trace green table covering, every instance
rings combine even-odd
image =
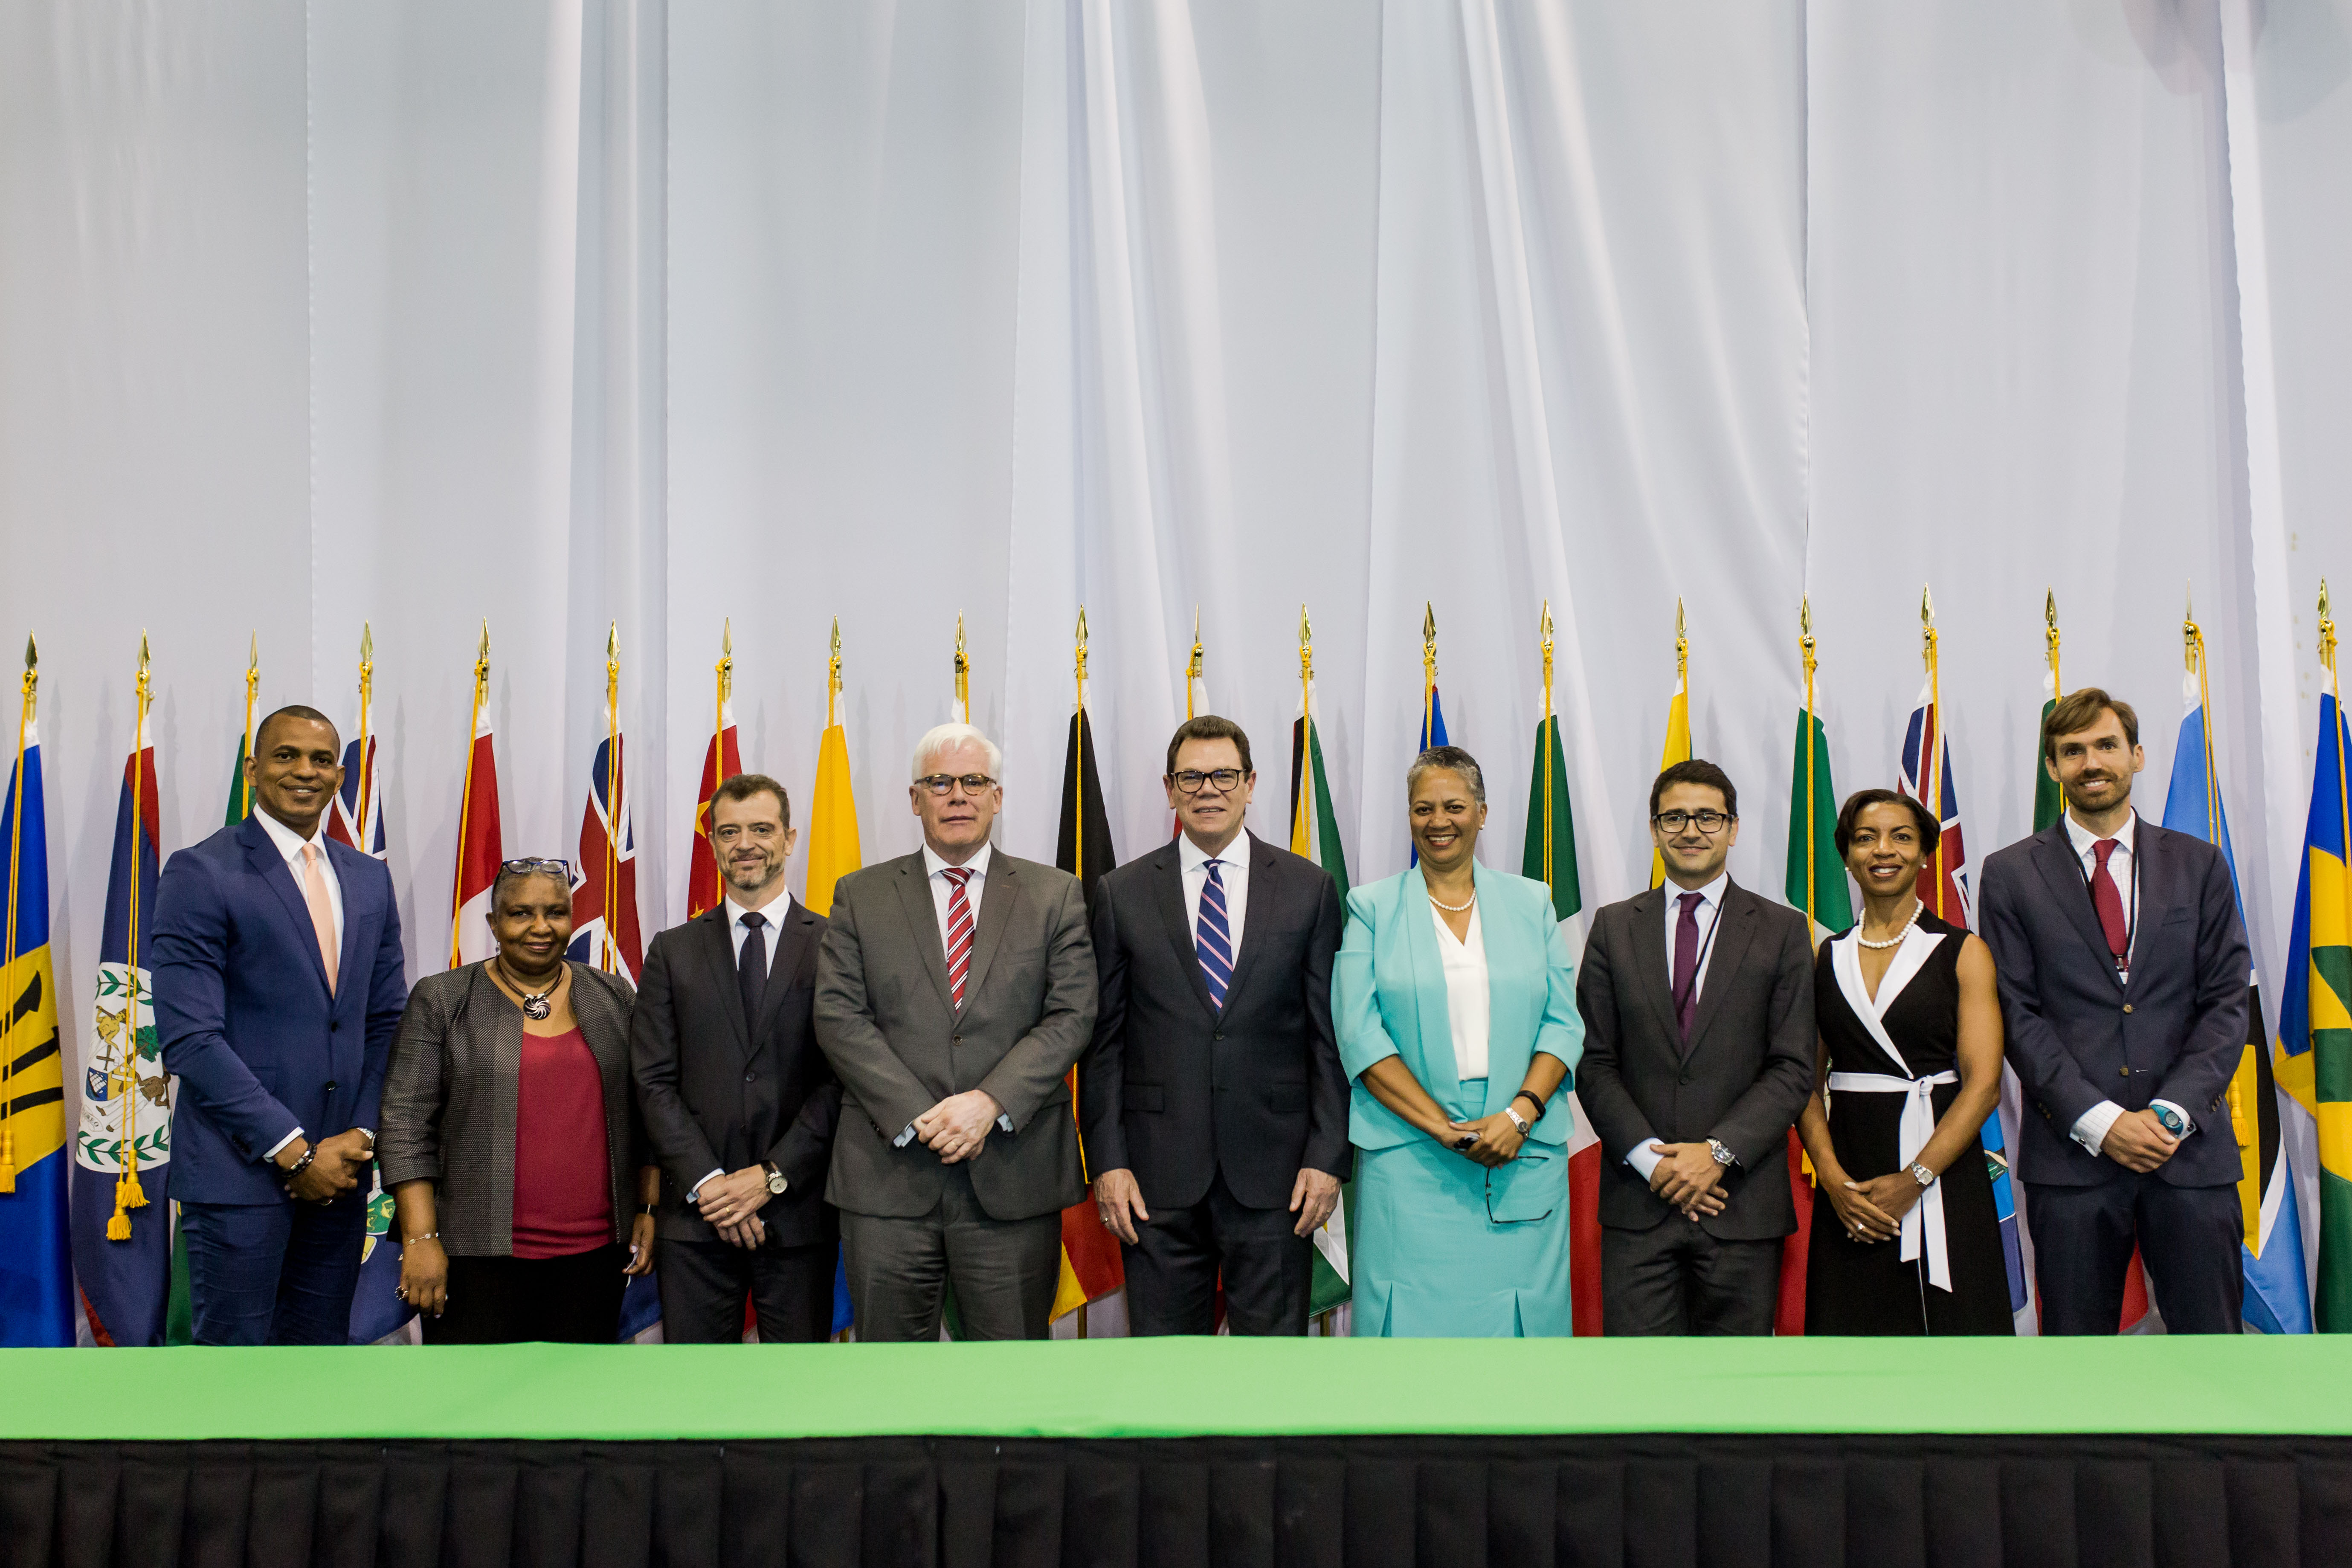
[[[1413,1341],[1171,1339],[951,1345],[412,1347],[0,1351],[0,1437],[56,1440],[358,1439],[729,1439],[909,1436],[1073,1437],[1410,1434],[1805,1433],[2352,1435],[2352,1342],[2325,1335],[2291,1338],[2137,1336],[2098,1340],[1645,1340]]]

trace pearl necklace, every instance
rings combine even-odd
[[[1429,900],[1436,908],[1450,912],[1464,912],[1472,909],[1477,900],[1475,887],[1471,900],[1458,906],[1445,903],[1436,898],[1433,892],[1428,894]]]
[[[1871,941],[1862,936],[1859,922],[1855,928],[1854,939],[1860,946],[1874,950],[1885,950],[1900,946],[1917,921],[1923,907],[1916,902],[1904,925],[1891,940]]]

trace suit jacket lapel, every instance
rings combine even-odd
[[[240,831],[249,867],[278,896],[293,922],[293,933],[298,946],[307,954],[320,988],[331,996],[307,900],[287,861],[278,851],[276,843],[257,820],[249,817]],[[352,923],[347,899],[345,925],[347,932]]]
[[[899,887],[902,908],[910,925],[915,951],[921,955],[943,1007],[954,1013],[953,994],[947,973],[944,945],[921,851],[899,861]]]
[[[2165,912],[2181,899],[2173,876],[2179,868],[2178,858],[2168,852],[2167,832],[2142,819],[2136,827],[2134,850],[2139,880],[2137,917],[2129,887],[2119,888],[2133,943],[2126,988],[2149,969],[2154,936],[2161,929]],[[2105,946],[2103,934],[2100,952],[2112,963],[2112,953]]]
[[[978,995],[1012,912],[1012,908],[1020,889],[1014,879],[1014,862],[1000,851],[992,851],[980,906],[965,992],[967,1005]]]
[[[1181,853],[1172,844],[1160,852],[1153,861],[1153,897],[1180,971],[1188,976],[1191,987],[1203,1009],[1213,1016],[1218,1010],[1207,986],[1191,930],[1182,885]]]
[[[1664,894],[1659,889],[1635,897],[1631,913],[1634,925],[1633,940],[1638,987],[1651,1005],[1661,1037],[1682,1047],[1673,1005],[1671,974],[1667,963],[1664,931]]]
[[[336,989],[340,994],[341,980],[352,977],[359,957],[359,925],[358,889],[362,874],[361,864],[371,858],[331,838],[325,841],[327,857],[334,865],[342,897],[343,917]]]
[[[1754,935],[1754,912],[1746,891],[1735,883],[1727,885],[1717,915],[1711,952],[1706,955],[1705,970],[1699,980],[1699,995],[1688,1037],[1682,1042],[1682,1053],[1685,1059],[1694,1055],[1719,1008],[1726,990]],[[1663,925],[1658,935],[1663,949]]]
[[[768,1037],[781,1011],[782,999],[801,968],[811,960],[814,941],[814,917],[803,906],[789,900],[783,905],[785,911],[775,935],[776,948],[762,998],[761,1016],[751,1037],[755,1045]]]
[[[1276,858],[1273,851],[1246,833],[1241,842],[1247,856],[1251,891],[1250,910],[1255,910],[1255,919],[1245,910],[1241,942],[1227,994],[1227,1009],[1240,993],[1255,961],[1270,940],[1265,934],[1270,926],[1266,918],[1276,908]]]
[[[728,904],[723,900],[694,922],[702,929],[698,941],[708,966],[714,993],[724,999],[720,1010],[727,1017],[740,1056],[749,1056],[752,1045],[742,1014],[737,955],[734,949]]]
[[[1412,956],[1420,1063],[1408,1062],[1433,1097],[1454,1116],[1466,1113],[1470,1109],[1462,1105],[1461,1081],[1453,1043],[1449,997],[1439,936],[1422,876],[1414,874],[1397,879],[1402,888],[1403,934]]]
[[[2114,961],[2068,833],[2063,816],[2037,837],[2032,857],[2053,899],[2065,912],[2101,968],[2113,977]],[[2146,824],[2135,837],[2138,848],[2147,846]],[[2147,893],[2145,865],[2143,868],[2143,894]]]

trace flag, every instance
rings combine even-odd
[[[719,702],[717,725],[706,752],[698,797],[690,855],[688,908],[689,920],[718,905],[724,895],[719,868],[709,838],[710,808],[718,785],[742,771],[738,731],[731,710],[731,696],[722,696]]]
[[[1685,673],[1680,673],[1670,701],[1665,738],[1662,750],[1659,771],[1693,758],[1693,746],[1688,718],[1687,681]],[[1663,856],[1654,846],[1649,887],[1661,887],[1666,879]]]
[[[2336,693],[2323,691],[2311,804],[2296,896],[2274,1067],[2277,1080],[2317,1123],[2319,1218],[2315,1324],[2322,1331],[2352,1331],[2352,874],[2347,874],[2347,762],[2352,741]]]
[[[2312,1321],[2296,1195],[2282,1138],[2258,974],[2250,971],[2247,1043],[2228,1091],[2230,1123],[2242,1156],[2240,1192],[2244,1240],[2242,1246],[2244,1282],[2242,1314],[2248,1327],[2268,1333],[2311,1332]],[[2242,900],[2215,760],[2210,713],[2197,673],[2185,678],[2186,711],[2179,730],[2162,823],[2165,827],[2217,844],[2230,867],[2242,921]]]
[[[820,915],[829,915],[838,881],[862,867],[861,847],[845,729],[837,721],[824,731],[810,805],[806,868],[806,906]]]
[[[1845,867],[1836,849],[1834,837],[1838,798],[1832,774],[1825,724],[1813,702],[1810,633],[1804,655],[1807,666],[1806,706],[1800,708],[1794,739],[1791,790],[1784,883],[1787,902],[1806,915],[1813,945],[1854,923]],[[1793,1128],[1786,1143],[1790,1179],[1796,1196],[1796,1231],[1784,1241],[1774,1332],[1790,1336],[1803,1333],[1806,1274],[1812,1212],[1812,1173]]]
[[[1343,908],[1350,886],[1318,728],[1312,715],[1312,679],[1303,681],[1301,716],[1295,721],[1292,738],[1292,778],[1289,805],[1292,852],[1310,860],[1331,876]],[[1316,1248],[1310,1289],[1311,1312],[1319,1315],[1350,1300],[1349,1232],[1355,1208],[1352,1180],[1342,1184],[1341,1200],[1327,1221],[1311,1237]]]
[[[1960,818],[1946,738],[1931,675],[1910,715],[1904,742],[1898,792],[1930,805],[1940,825],[1939,837],[1923,863],[1918,880],[1918,896],[1928,911],[1943,921],[1966,928],[1972,927],[1970,874],[1968,868]]]
[[[1081,697],[1070,722],[1062,791],[1055,865],[1077,878],[1088,901],[1099,878],[1118,864],[1110,832],[1087,710]],[[1062,1251],[1059,1279],[1051,1315],[1055,1319],[1124,1287],[1123,1259],[1117,1237],[1101,1222],[1091,1195],[1091,1170],[1086,1162],[1081,1124],[1080,1160],[1088,1185],[1079,1201],[1062,1211]],[[1068,1075],[1071,1111],[1075,1124],[1079,1113],[1077,1074],[1075,1066]]]
[[[100,1345],[162,1345],[172,1291],[172,1212],[168,1200],[171,1119],[170,1078],[163,1067],[153,1015],[149,948],[160,862],[157,831],[159,788],[142,712],[132,752],[124,764],[101,931],[94,1011],[95,1058],[87,1062],[71,1185],[75,1268],[92,1339]]]
[[[1433,748],[1449,745],[1438,687],[1433,678],[1425,683],[1423,721],[1418,734],[1415,756]],[[1408,868],[1418,865],[1417,848],[1409,847]]]
[[[488,959],[496,946],[488,924],[491,893],[503,855],[494,741],[489,716],[478,704],[465,778],[453,888],[453,926],[449,968]]]
[[[641,973],[643,946],[637,903],[633,821],[625,773],[625,745],[615,716],[608,712],[608,731],[593,756],[589,789],[572,879],[573,929],[567,957],[608,973],[625,973],[634,986]]]
[[[2063,796],[2060,786],[2044,763],[2042,738],[2057,700],[2057,678],[2054,673],[2045,673],[2043,679],[2046,697],[2041,710],[2041,723],[2037,728],[2033,745],[2034,765],[2034,789],[2032,813],[2033,830],[2038,833],[2056,824],[2063,809]]]
[[[28,688],[17,759],[0,813],[0,886],[5,889],[5,946],[0,948],[0,1349],[74,1344],[62,1052],[49,934],[49,896],[42,770]]]
[[[373,734],[364,734],[347,743],[343,759],[343,783],[331,802],[324,829],[329,837],[379,860],[386,858],[378,761],[378,740]],[[236,811],[242,790],[232,794],[231,811]]]

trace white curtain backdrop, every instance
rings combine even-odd
[[[153,637],[166,849],[219,824],[255,632],[266,707],[304,700],[349,719],[362,621],[373,623],[390,847],[416,973],[445,953],[472,655],[486,617],[509,853],[572,853],[602,705],[604,637],[618,625],[647,924],[676,921],[722,625],[731,623],[744,759],[804,795],[814,770],[829,626],[841,624],[850,752],[868,862],[917,845],[901,787],[914,736],[947,715],[957,615],[973,658],[972,718],[1006,746],[1005,847],[1050,859],[1079,605],[1091,624],[1092,705],[1122,855],[1168,831],[1158,780],[1197,610],[1214,701],[1256,740],[1259,833],[1282,839],[1301,605],[1314,621],[1318,709],[1354,877],[1402,868],[1401,777],[1419,721],[1423,606],[1433,609],[1449,728],[1488,768],[1488,863],[1517,867],[1548,599],[1588,908],[1637,887],[1681,599],[1690,620],[1694,739],[1742,788],[1736,876],[1775,893],[1782,879],[1801,597],[1811,597],[1837,784],[1888,784],[1919,680],[1918,595],[1934,588],[1957,780],[1974,863],[2029,827],[2045,587],[2057,593],[2069,684],[2104,683],[2141,707],[2153,816],[2172,759],[2184,595],[2211,636],[2222,769],[2259,962],[2279,973],[2310,774],[2318,577],[2351,587],[2352,0],[1782,0],[1748,5],[1591,0],[976,0],[247,4],[0,0],[0,646],[37,631],[68,1048],[81,1049],[139,631]]]

